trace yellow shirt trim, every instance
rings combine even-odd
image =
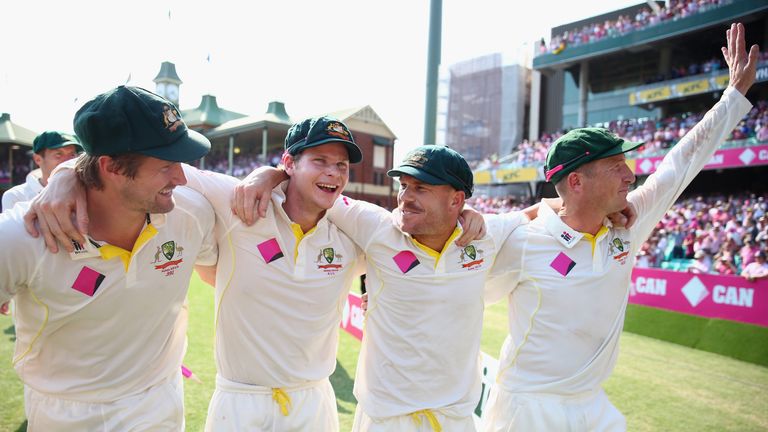
[[[300,242],[302,241],[304,237],[310,234],[315,231],[317,227],[315,226],[305,233],[303,231],[300,225],[296,223],[291,223],[291,229],[296,239],[296,242],[294,254],[294,262],[296,262],[298,255],[298,251]]]
[[[600,237],[608,232],[608,228],[604,226],[602,226],[596,235],[592,235],[588,233],[581,233],[585,239],[589,240],[591,244],[592,256],[594,256],[594,253],[596,245],[596,240]]]
[[[118,246],[107,244],[100,247],[99,250],[102,259],[109,260],[118,257],[121,259],[125,269],[127,271],[131,260],[134,254],[146,243],[157,234],[157,230],[151,224],[147,224],[136,240],[132,250],[130,252]]]
[[[452,242],[461,234],[461,230],[457,227],[456,227],[451,235],[448,239],[443,246],[442,251],[438,252],[427,246],[418,242],[415,238],[411,238],[414,244],[426,253],[435,259],[435,269],[443,253]]]

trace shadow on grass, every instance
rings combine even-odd
[[[15,333],[15,326],[13,325],[11,325],[2,332],[5,334],[10,335],[9,341],[13,342],[16,340]]]
[[[353,385],[354,381],[345,368],[337,360],[335,372],[330,377],[331,384],[335,390],[337,400],[341,400],[346,402],[355,403],[357,402],[352,393]],[[351,414],[351,411],[341,406],[337,402],[337,406],[339,413]]]
[[[15,432],[23,432],[27,431],[27,420],[25,420],[19,427]]]

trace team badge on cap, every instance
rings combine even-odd
[[[346,140],[350,140],[350,136],[348,132],[342,124],[338,122],[333,121],[329,122],[326,128],[326,132],[328,135],[335,136],[342,139]]]
[[[168,105],[163,105],[163,119],[165,124],[165,128],[169,129],[171,132],[175,132],[179,126],[183,125],[183,121],[177,110],[175,108]]]
[[[417,168],[423,168],[423,166],[429,162],[429,158],[427,156],[424,152],[417,152],[419,151],[413,153],[406,159],[403,162],[404,165],[410,165]]]

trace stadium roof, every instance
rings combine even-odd
[[[267,111],[262,114],[251,116],[245,116],[227,121],[219,126],[206,132],[206,136],[212,138],[239,133],[265,127],[275,126],[287,130],[293,123],[288,115],[282,102],[273,101],[269,103]]]
[[[198,107],[194,109],[182,110],[182,116],[185,122],[192,127],[203,125],[214,127],[218,126],[231,120],[237,119],[245,117],[245,114],[238,113],[220,108],[217,103],[216,97],[212,95],[204,95]]]
[[[373,109],[370,105],[365,105],[329,113],[327,115],[337,118],[346,124],[350,130],[361,132],[393,140],[397,138],[391,130],[381,118]]]
[[[0,116],[0,143],[13,144],[17,144],[31,147],[35,137],[38,135],[36,132],[12,122],[8,113],[3,113]]]

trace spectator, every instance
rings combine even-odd
[[[766,252],[761,250],[755,256],[755,261],[746,266],[740,275],[751,281],[755,281],[755,280],[768,278],[768,262],[766,262]]]
[[[712,266],[711,265],[711,261],[708,255],[704,251],[700,250],[695,253],[694,258],[694,262],[687,268],[688,272],[700,274],[706,274],[711,273]]]

